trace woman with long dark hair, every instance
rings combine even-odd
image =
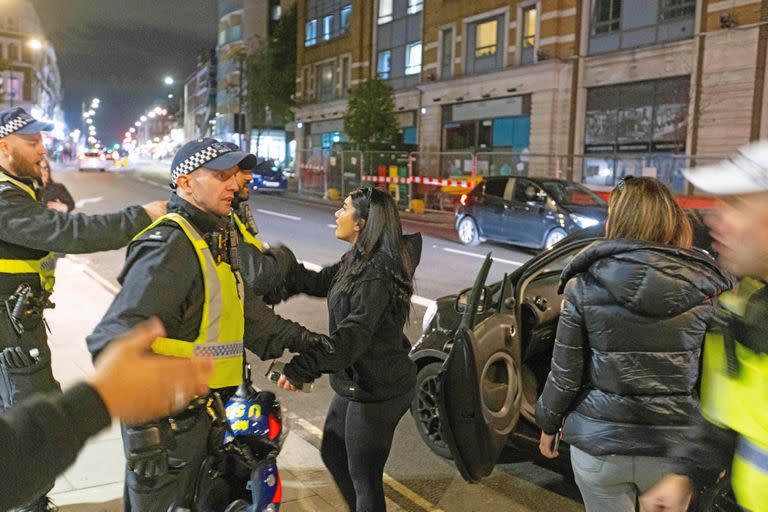
[[[324,373],[330,373],[330,383],[335,392],[326,418],[321,449],[322,458],[351,510],[361,512],[382,512],[386,510],[383,486],[383,473],[397,424],[408,409],[415,390],[416,368],[408,356],[411,344],[402,331],[409,314],[414,272],[421,253],[421,235],[403,236],[399,215],[393,199],[385,192],[376,188],[368,187],[351,192],[336,215],[336,237],[353,245],[338,263],[314,273],[301,266],[286,282],[286,295],[301,293],[328,299],[330,341],[335,351],[331,354],[313,350],[296,356],[287,365],[278,386],[292,391]]]

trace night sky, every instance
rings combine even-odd
[[[217,1],[211,0],[31,0],[42,22],[46,38],[55,46],[62,78],[65,116],[70,128],[80,128],[80,108],[83,101],[88,105],[93,97],[101,98],[101,107],[95,119],[99,137],[108,144],[121,140],[124,133],[149,108],[167,101],[167,93],[173,92],[177,101],[182,97],[184,79],[195,70],[198,53],[215,46],[217,27]],[[172,91],[162,82],[167,74],[177,79]]]

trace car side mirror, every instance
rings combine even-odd
[[[454,305],[456,313],[463,314],[466,312],[469,302],[472,290],[471,287],[460,292],[457,297]],[[483,313],[490,308],[491,293],[486,286],[482,290],[480,299],[477,306],[476,313]]]

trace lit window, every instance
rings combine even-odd
[[[418,74],[421,72],[422,58],[422,43],[421,41],[408,45],[406,48],[406,62],[405,75],[411,75]]]
[[[274,5],[272,8],[272,12],[271,19],[274,21],[279,21],[282,15],[282,10],[280,5]]]
[[[378,24],[383,24],[391,22],[393,19],[393,0],[380,0],[379,5]]]
[[[323,18],[323,31],[322,36],[323,40],[328,40],[332,38],[333,32],[333,27],[334,15],[328,15]]]
[[[410,16],[410,14],[414,14],[422,11],[423,9],[423,0],[408,0],[408,7],[407,12]]]
[[[475,57],[482,57],[494,55],[497,53],[498,20],[494,19],[476,25]]]
[[[379,52],[378,56],[377,65],[377,72],[378,76],[384,80],[388,80],[391,70],[391,53],[390,49],[385,51]]]
[[[318,20],[314,19],[307,22],[305,30],[305,47],[313,46],[317,44],[317,21]]]
[[[523,10],[523,33],[522,44],[524,47],[528,46],[532,47],[535,46],[536,30],[536,25],[537,11],[534,5]]]
[[[349,30],[349,27],[351,23],[352,5],[348,5],[343,7],[340,13],[340,32],[345,33]]]

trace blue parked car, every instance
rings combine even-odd
[[[265,160],[257,165],[252,171],[251,189],[258,192],[277,192],[281,193],[287,191],[287,178],[284,173],[282,167],[273,160]]]

